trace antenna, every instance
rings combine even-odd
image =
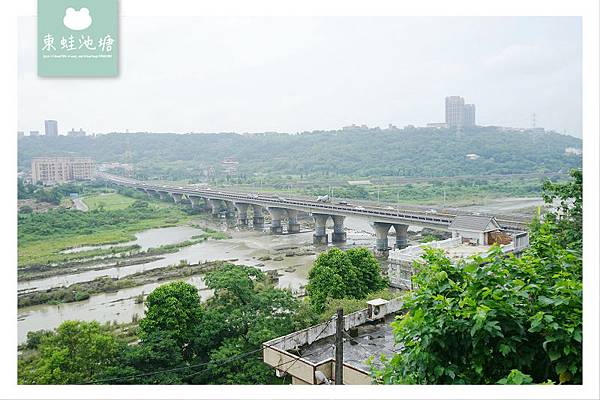
[[[531,117],[531,125],[534,130],[536,127],[536,116],[535,112],[534,112]]]

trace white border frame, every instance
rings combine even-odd
[[[15,206],[16,192],[15,177],[16,173],[17,87],[17,16],[35,15],[37,2],[33,0],[2,1],[1,10],[2,48],[0,68],[0,93],[2,140],[1,150],[3,190],[0,208],[5,225],[1,232],[3,251],[2,300],[1,315],[6,327],[1,332],[2,360],[0,376],[0,394],[15,398],[46,398],[69,399],[89,397],[147,399],[170,398],[248,398],[255,399],[278,398],[423,398],[434,399],[449,398],[480,399],[501,398],[505,399],[526,398],[600,398],[598,358],[599,262],[598,231],[599,133],[598,111],[600,107],[599,96],[599,2],[595,0],[434,0],[404,1],[382,0],[377,1],[341,0],[318,1],[314,0],[245,0],[196,1],[170,0],[119,0],[121,16],[188,16],[192,15],[213,16],[233,15],[240,16],[493,16],[582,16],[583,44],[583,86],[584,202],[584,386],[403,386],[353,387],[228,386],[16,386],[16,267],[16,219]]]

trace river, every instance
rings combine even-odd
[[[270,235],[266,232],[261,232],[233,227],[223,221],[202,219],[196,223],[209,228],[227,232],[232,238],[223,240],[209,240],[190,246],[179,249],[176,253],[163,254],[161,259],[142,264],[98,270],[92,270],[31,281],[19,282],[18,286],[19,290],[41,290],[91,280],[99,276],[122,277],[136,273],[179,263],[180,259],[192,263],[219,260],[236,260],[235,263],[257,267],[263,270],[277,269],[280,275],[278,287],[297,290],[306,283],[309,270],[317,254],[307,254],[285,257],[285,248],[298,247],[318,253],[326,248],[313,248],[312,243],[312,229],[291,235]],[[18,309],[18,339],[21,344],[26,338],[27,332],[43,329],[53,329],[68,319],[86,320],[130,322],[135,315],[142,317],[144,313],[144,304],[136,304],[134,297],[142,293],[147,294],[166,281],[121,290],[117,292],[94,295],[84,301],[54,305],[37,305]],[[203,231],[189,226],[151,229],[137,234],[136,240],[122,245],[137,244],[143,249],[181,242]],[[371,247],[374,243],[372,229],[367,221],[355,218],[347,218],[345,222],[347,230],[347,243],[342,247],[365,246]],[[205,286],[202,277],[200,275],[181,279],[193,284],[199,288],[202,299],[208,298],[211,293]],[[258,260],[262,257],[277,252],[284,254],[281,260]]]
[[[135,273],[176,264],[182,259],[192,263],[220,260],[236,260],[235,263],[257,267],[263,270],[277,269],[280,274],[278,287],[296,290],[307,283],[308,272],[317,255],[309,254],[288,257],[284,256],[282,260],[258,260],[270,253],[285,252],[284,248],[299,247],[311,250],[317,253],[326,249],[312,247],[312,230],[290,235],[269,235],[266,231],[262,232],[238,228],[222,220],[199,217],[198,225],[224,231],[232,237],[225,240],[209,240],[180,249],[175,253],[161,255],[161,259],[141,264],[97,270],[87,270],[77,273],[18,283],[18,290],[42,290],[92,280],[100,275],[121,278]],[[84,301],[54,305],[39,305],[18,309],[18,340],[21,344],[26,338],[27,332],[42,329],[53,329],[66,320],[74,319],[83,320],[130,322],[135,315],[142,317],[144,313],[144,304],[136,304],[134,297],[142,293],[147,294],[165,281],[113,292],[95,295]],[[120,245],[138,245],[144,250],[166,244],[180,243],[203,232],[199,229],[188,226],[151,229],[138,233],[135,240]],[[462,209],[474,212],[511,213],[518,214],[521,209],[539,206],[544,202],[538,198],[501,198],[488,201],[483,205],[468,206]],[[374,233],[368,221],[350,217],[345,220],[348,241],[343,247],[365,246],[372,247],[374,243]],[[181,279],[196,285],[203,300],[211,295],[210,290],[206,289],[201,275]],[[96,248],[90,247],[68,250],[72,252]],[[412,232],[420,228],[411,227]]]

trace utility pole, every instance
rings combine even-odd
[[[335,385],[343,385],[343,342],[344,322],[343,309],[338,307],[337,312],[336,326],[335,347]]]

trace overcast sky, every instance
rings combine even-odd
[[[35,18],[20,18],[19,31],[19,130],[43,130],[43,119],[57,119],[62,135],[72,128],[101,133],[114,131],[191,132],[297,132],[307,130],[336,129],[353,123],[384,127],[391,123],[400,127],[444,121],[444,96],[461,94],[467,102],[477,104],[477,124],[522,127],[530,127],[532,113],[536,113],[537,126],[582,137],[581,20],[576,17],[454,17],[432,18],[398,17],[278,18],[122,17],[120,23],[120,74],[118,78],[83,79],[39,78],[36,71]]]

